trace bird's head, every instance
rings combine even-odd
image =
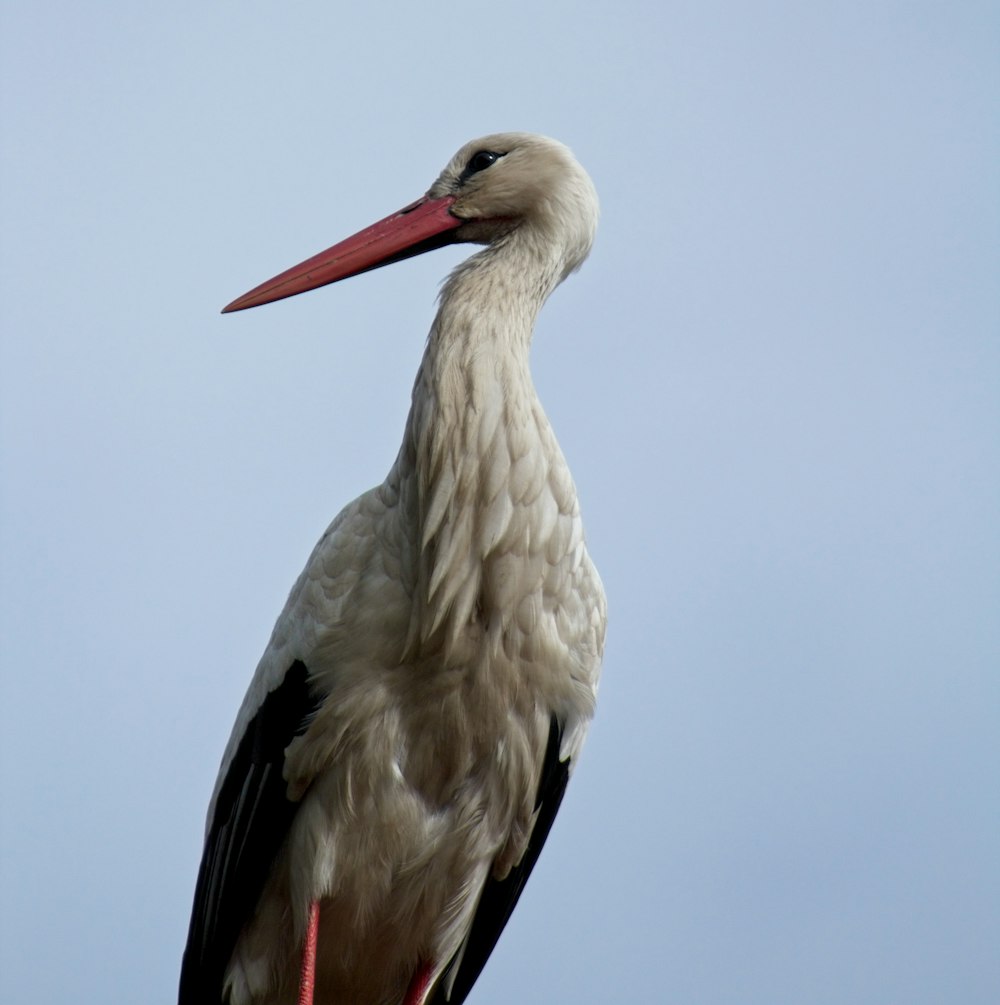
[[[567,272],[580,264],[589,252],[597,226],[598,200],[592,181],[567,147],[549,138],[533,134],[512,132],[486,136],[468,143],[458,151],[426,194],[429,199],[454,196],[449,213],[465,222],[454,233],[458,241],[489,244],[518,229],[531,230],[541,240],[559,249],[567,261]]]

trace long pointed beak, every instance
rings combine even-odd
[[[260,285],[235,300],[223,309],[223,313],[235,312],[292,296],[452,243],[455,238],[451,232],[466,222],[450,213],[455,197],[449,196],[433,199],[425,196],[408,206]]]

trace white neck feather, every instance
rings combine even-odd
[[[486,631],[503,632],[510,626],[497,623],[542,589],[547,546],[551,552],[551,536],[576,537],[558,526],[560,515],[576,516],[575,489],[531,381],[528,352],[537,313],[567,271],[549,242],[532,241],[530,232],[515,232],[461,264],[446,283],[417,378],[403,446],[396,468],[402,494],[416,510],[420,532],[414,604],[408,651],[453,653],[461,660],[461,641]]]

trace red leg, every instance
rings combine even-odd
[[[420,965],[412,978],[402,1005],[425,1005],[427,997],[431,989],[431,980],[433,969],[433,964],[428,962]]]
[[[319,901],[314,901],[310,904],[308,924],[303,946],[298,999],[298,1005],[313,1005],[319,917]]]

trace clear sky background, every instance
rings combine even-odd
[[[223,318],[219,308],[250,287],[419,196],[462,142],[499,129],[542,131],[569,144],[595,179],[604,211],[593,258],[546,305],[532,351],[536,383],[577,479],[591,551],[606,581],[611,619],[599,715],[548,847],[470,1003],[683,1003],[687,1005],[987,1004],[1000,988],[1000,142],[999,8],[995,2],[639,3],[96,3],[5,3],[1,23],[2,574],[0,1000],[20,1005],[173,1003],[209,795],[236,709],[286,594],[319,534],[343,504],[384,477],[395,455],[439,280],[466,252],[452,248],[271,307]]]

